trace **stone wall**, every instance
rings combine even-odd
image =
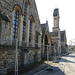
[[[0,46],[0,74],[8,73],[6,72],[8,71],[9,73],[9,69],[11,71],[16,71],[14,70],[15,66],[15,59],[16,51],[16,47],[15,46],[1,45]],[[41,53],[39,48],[37,49],[33,48],[19,47],[18,48],[18,63],[19,69],[28,65],[36,61],[37,61],[37,62],[41,60]]]
[[[15,62],[15,55],[16,51],[15,53],[16,48],[14,42],[13,42],[9,40],[13,40],[13,33],[14,17],[14,12],[16,5],[18,9],[19,8],[20,15],[18,16],[20,16],[19,19],[19,33],[18,40],[21,41],[22,41],[22,30],[23,24],[24,6],[24,0],[0,0],[0,11],[3,16],[4,14],[4,17],[2,17],[0,16],[0,39],[1,39],[0,41],[0,71],[1,73],[5,73],[7,70],[8,69],[13,68],[14,70]],[[33,47],[30,47],[27,43],[26,45],[24,44],[18,43],[20,44],[18,48],[18,55],[19,61],[18,59],[19,63],[19,66],[26,66],[28,63],[28,65],[36,61],[40,61],[41,59],[41,46],[40,48],[41,40],[41,27],[38,13],[36,5],[35,0],[25,0],[25,1],[29,1],[29,4],[27,8],[27,18],[26,23],[27,21],[26,25],[25,36],[26,34],[25,39],[27,40],[25,40],[28,44],[29,42],[29,30],[30,20],[30,16],[33,16],[34,18],[34,25],[33,23],[34,27],[33,27],[34,29],[33,34],[32,36],[34,37],[32,42],[31,44],[33,45],[32,43],[37,43],[35,42],[36,40],[36,35],[38,35],[38,40],[37,44],[38,42],[38,47],[39,47],[38,49]],[[10,19],[9,20],[9,22],[6,21],[6,18]],[[1,41],[2,40],[5,39],[9,41]],[[28,45],[27,46],[27,47],[24,46]],[[39,34],[36,34],[37,33]]]

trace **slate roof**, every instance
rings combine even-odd
[[[54,8],[53,16],[55,16],[59,15],[59,11],[57,7],[55,10]]]
[[[50,32],[50,34],[53,38],[54,37],[58,36],[58,32]]]
[[[9,22],[10,22],[10,21],[7,16],[6,16],[0,12],[0,18],[1,18],[6,21]]]
[[[65,31],[61,31],[61,42],[65,41]]]
[[[46,24],[46,23],[42,24],[41,23],[42,32],[44,33],[45,32]]]

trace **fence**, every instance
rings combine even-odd
[[[36,43],[30,42],[26,42],[18,40],[5,40],[7,39],[3,40],[0,39],[0,73],[8,73],[6,72],[10,73],[10,72],[14,73],[15,71],[15,75],[18,75],[18,71],[22,68],[26,66],[31,64],[31,63],[40,61],[41,60],[41,56],[42,58],[44,55],[45,59],[46,57],[48,62],[51,52],[51,46],[49,45],[44,45]]]

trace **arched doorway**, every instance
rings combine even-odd
[[[51,39],[49,32],[46,32],[44,40],[44,56],[47,57],[47,45],[48,47],[48,52],[50,55],[50,51]]]
[[[44,48],[44,53],[46,57],[47,55],[47,51],[48,39],[46,34],[45,36],[45,40],[44,45],[45,43]]]

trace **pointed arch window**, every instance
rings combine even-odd
[[[13,39],[15,40],[17,38],[18,32],[18,24],[19,14],[17,9],[16,8],[14,15],[14,19],[13,32]]]
[[[26,25],[26,21],[27,9],[27,4],[28,3],[24,2],[24,11],[23,22],[23,26],[22,35],[22,39],[24,42],[25,38],[25,31]]]
[[[0,26],[0,40],[1,38],[1,24]]]
[[[29,32],[29,42],[31,42],[31,38],[32,28],[32,21],[30,19],[30,23]]]

